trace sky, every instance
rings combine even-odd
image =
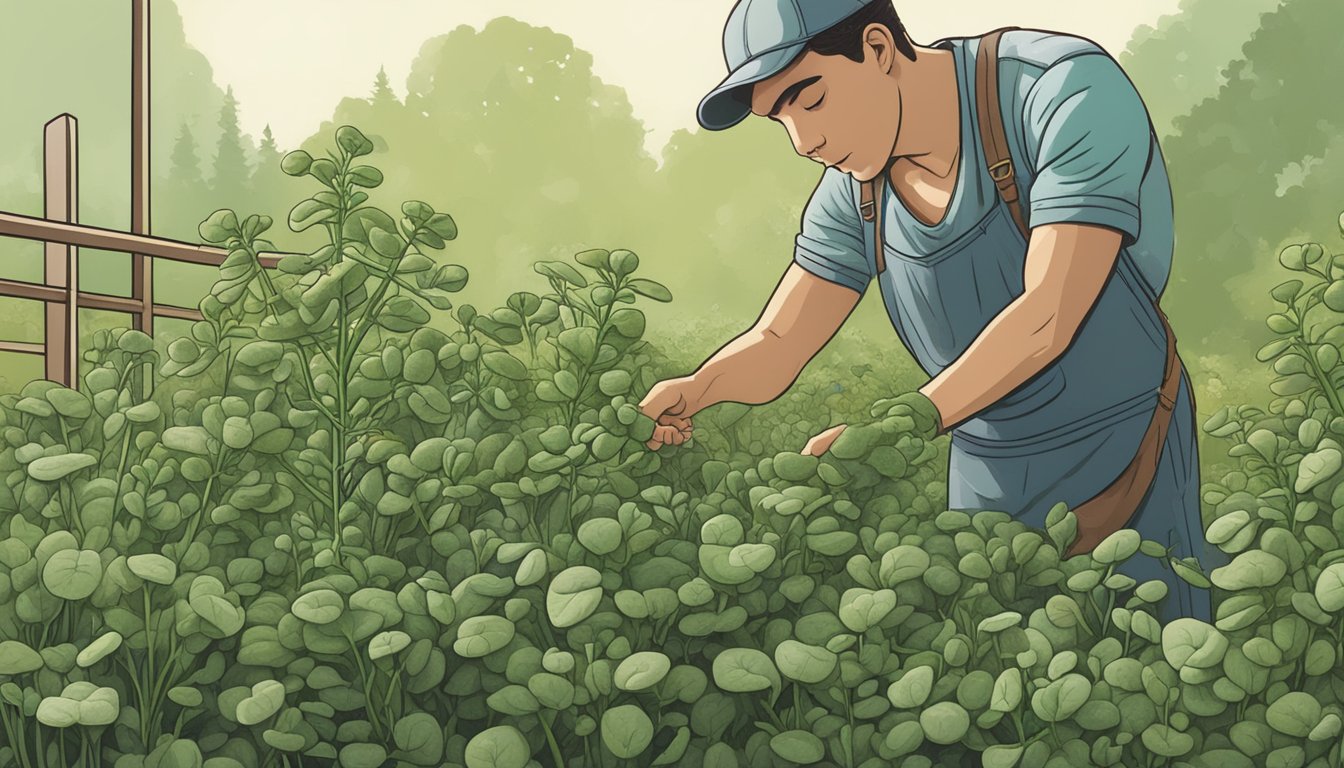
[[[423,42],[465,23],[479,29],[493,17],[505,15],[564,34],[593,55],[595,75],[626,90],[636,115],[645,121],[649,151],[657,159],[674,129],[696,127],[695,110],[701,98],[727,75],[722,52],[722,29],[735,0],[674,0],[657,4],[648,0],[378,0],[177,0],[188,42],[208,57],[220,88],[233,86],[243,130],[257,138],[268,123],[281,149],[293,148],[315,131],[343,96],[368,96],[380,66],[385,67],[393,90],[404,98],[406,77]],[[1176,13],[1179,0],[1018,0],[1009,4],[998,0],[894,0],[913,41],[924,45],[943,37],[972,36],[1006,25],[1066,32],[1093,39],[1117,57],[1138,25],[1154,25],[1162,15]]]

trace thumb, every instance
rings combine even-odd
[[[677,387],[673,386],[670,381],[663,381],[654,385],[640,402],[640,410],[647,416],[653,419],[657,419],[665,414],[678,415],[685,410],[687,403]]]

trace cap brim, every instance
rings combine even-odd
[[[765,53],[747,61],[702,99],[697,110],[698,121],[702,127],[708,130],[721,130],[729,128],[744,120],[751,113],[750,92],[748,86],[772,76],[786,68],[806,47],[807,41],[802,41],[790,46]]]

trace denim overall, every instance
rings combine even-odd
[[[1129,464],[1151,419],[1165,362],[1166,335],[1153,306],[1153,293],[1128,247],[1122,248],[1116,266],[1069,348],[1056,360],[1004,398],[951,429],[948,508],[1001,510],[1029,525],[1044,529],[1047,511],[1061,500],[1074,508],[1107,486]],[[960,105],[962,148],[953,195],[943,220],[931,227],[916,219],[883,183],[885,271],[876,275],[886,309],[902,342],[931,378],[957,359],[995,316],[1023,292],[1027,244],[989,175],[976,117],[974,62],[977,39],[955,38],[933,44],[955,53]],[[1200,516],[1198,459],[1193,404],[1188,377],[1182,365],[1179,393],[1154,483],[1129,524],[1145,538],[1173,548],[1176,557],[1197,556],[1206,571],[1224,562],[1219,551],[1206,544]],[[1152,579],[1164,581],[1170,590],[1158,617],[1165,623],[1180,615],[1212,622],[1209,591],[1190,586],[1165,564],[1140,552],[1115,569],[1141,582]],[[1145,189],[1170,191],[1154,139],[1151,152]],[[1029,205],[1033,166],[1015,161],[1024,205]],[[1007,126],[1013,158],[1023,158],[1021,126],[1015,121]],[[873,253],[872,227],[864,227],[864,253]],[[1015,97],[1007,79],[999,92],[1006,101]]]

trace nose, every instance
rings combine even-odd
[[[814,148],[805,153],[805,155],[815,160],[820,160],[817,154],[825,144],[827,140],[822,139],[820,143]]]

